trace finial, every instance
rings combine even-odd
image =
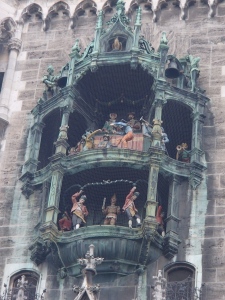
[[[162,36],[160,40],[160,44],[162,44],[167,45],[168,43],[167,37],[166,36],[166,32],[162,32]]]
[[[97,21],[96,25],[96,29],[98,29],[102,28],[103,24],[103,14],[104,16],[103,10],[100,10],[98,13]]]
[[[141,24],[141,11],[142,11],[140,7],[139,6],[137,10],[136,19],[135,26],[141,26],[142,22]]]

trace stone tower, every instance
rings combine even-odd
[[[224,113],[225,86],[223,82],[225,73],[224,43],[225,3],[216,1],[113,1],[55,1],[1,0],[0,7],[0,171],[1,176],[0,225],[0,283],[1,299],[87,299],[111,299],[120,298],[125,300],[182,299],[224,299],[224,217],[225,211],[224,142],[225,136]],[[91,251],[95,246],[95,256]]]

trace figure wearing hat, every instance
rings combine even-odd
[[[137,120],[135,118],[135,112],[129,112],[128,115],[128,120],[129,120],[127,124],[130,125],[134,132],[135,131],[141,130],[141,123]]]
[[[134,136],[133,131],[131,127],[131,126],[126,123],[122,122],[117,122],[110,124],[115,128],[114,133],[116,133],[124,136],[120,139],[118,139],[115,146],[118,146],[121,142],[121,147],[124,148],[128,148],[128,141],[129,141],[133,140]]]
[[[104,225],[115,225],[117,220],[117,215],[120,214],[120,206],[116,206],[116,203],[117,199],[115,193],[111,198],[111,205],[105,208],[105,204],[106,198],[104,198],[103,202],[102,211],[106,216],[105,220],[104,221]]]
[[[83,192],[81,189],[80,191],[74,194],[71,198],[73,205],[72,210],[71,208],[72,218],[73,229],[75,230],[79,228],[80,228],[81,222],[86,223],[85,218],[88,214],[88,211],[84,203],[86,199],[86,196],[84,195],[81,196],[78,202],[77,199]]]
[[[103,140],[98,144],[98,148],[103,149],[107,148],[111,148],[112,146],[111,142],[110,141],[110,136],[108,134],[104,134],[103,136]]]
[[[110,113],[109,116],[110,117],[109,121],[106,121],[102,129],[103,132],[109,133],[113,133],[113,129],[114,130],[112,126],[110,124],[114,123],[116,122],[117,114],[115,113]]]
[[[85,144],[83,148],[83,151],[89,150],[94,148],[94,135],[102,131],[103,130],[99,129],[94,131],[90,130],[86,130],[86,133],[82,136],[82,140],[83,139]]]
[[[126,212],[127,216],[129,221],[128,222],[129,228],[132,228],[132,221],[134,217],[136,218],[137,226],[141,226],[141,221],[140,217],[137,213],[138,211],[135,206],[134,202],[137,198],[139,196],[139,192],[135,192],[136,188],[137,187],[133,187],[130,191],[126,198],[125,203],[122,209]]]

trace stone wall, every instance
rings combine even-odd
[[[206,111],[206,116],[204,130],[204,150],[208,168],[203,181],[197,191],[189,191],[180,195],[180,236],[182,240],[177,257],[178,261],[188,261],[196,265],[197,281],[206,283],[204,300],[224,299],[225,279],[224,231],[225,203],[225,117],[225,86],[224,82],[225,70],[225,36],[224,32],[225,18],[225,3],[220,3],[213,18],[208,18],[209,7],[201,2],[196,3],[188,8],[185,21],[180,20],[181,9],[169,1],[167,7],[157,11],[157,23],[152,22],[153,13],[141,4],[143,9],[142,22],[142,32],[157,50],[162,30],[166,31],[169,42],[169,54],[176,54],[178,58],[183,57],[189,53],[201,57],[199,83],[211,100]],[[53,295],[57,295],[63,299],[72,299],[71,288],[75,281],[74,279],[58,280],[55,267],[49,267],[50,259],[39,267],[34,266],[29,257],[28,247],[35,234],[35,228],[40,220],[41,204],[41,191],[38,191],[27,200],[21,193],[21,183],[19,179],[24,161],[29,127],[32,119],[30,112],[42,95],[44,87],[41,80],[46,71],[48,65],[53,64],[56,74],[68,60],[68,55],[76,38],[80,38],[80,43],[83,50],[93,38],[96,16],[93,12],[86,10],[84,15],[76,18],[75,27],[70,29],[71,19],[66,15],[60,14],[52,18],[47,31],[43,31],[43,21],[34,15],[24,23],[22,35],[22,47],[19,54],[13,81],[13,85],[10,102],[10,119],[1,148],[0,200],[0,278],[2,283],[7,282],[9,274],[24,268],[37,270],[42,276],[40,290],[46,287],[49,294],[49,299],[53,299]],[[117,279],[107,285],[103,283],[102,298],[106,297],[109,286],[113,286],[117,297],[129,290],[126,294],[128,299],[136,298],[137,278],[128,278],[123,281]],[[0,5],[3,9],[0,16],[3,18],[9,13],[19,19],[19,15],[27,5],[26,1],[3,1]],[[148,269],[148,293],[150,294],[151,277],[157,273],[157,269],[162,269],[165,264],[170,262],[162,258]],[[3,48],[0,54],[0,70],[5,70],[8,56],[7,49]],[[71,11],[75,10],[76,4],[70,0]],[[128,287],[128,283],[132,281],[132,287]],[[99,1],[98,8],[104,4]],[[68,293],[66,298],[64,293]]]

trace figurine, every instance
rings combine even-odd
[[[114,123],[116,122],[117,114],[115,113],[110,113],[109,116],[110,117],[109,121],[106,121],[102,129],[103,132],[109,133],[113,133],[113,128],[110,124]]]
[[[58,223],[59,223],[60,230],[63,232],[66,231],[70,231],[71,229],[72,222],[70,217],[67,212],[66,210],[63,215],[62,219],[60,219]]]
[[[99,129],[95,131],[94,132],[90,130],[87,130],[85,134],[82,137],[83,140],[84,138],[85,144],[83,148],[83,151],[89,150],[94,148],[94,135],[102,131],[103,130]]]
[[[54,73],[54,67],[53,69],[52,65],[48,65],[50,66],[47,69],[48,75],[44,75],[43,78],[43,83],[45,83],[47,90],[47,92],[51,92],[53,96],[55,88],[57,85],[58,76],[55,76]]]
[[[160,234],[164,237],[165,236],[164,223],[163,221],[164,213],[162,210],[162,206],[158,206],[156,215],[156,219],[158,226],[157,230],[159,234]]]
[[[168,136],[165,132],[163,127],[161,127],[162,133],[162,141],[161,146],[164,151],[166,151],[166,147],[165,144],[169,142]]]
[[[143,119],[143,116],[142,118],[141,116],[140,121],[142,125],[142,131],[143,135],[151,138],[152,136],[152,127],[153,127],[150,123]]]
[[[134,202],[137,198],[139,196],[139,192],[135,192],[136,188],[137,187],[133,187],[130,191],[126,198],[125,203],[122,209],[126,212],[129,221],[128,222],[129,229],[130,228],[132,228],[132,220],[134,216],[136,218],[137,226],[141,226],[141,221],[140,217],[137,213],[138,211],[135,206]]]
[[[104,134],[103,137],[103,141],[102,141],[98,144],[98,148],[101,149],[111,148],[112,146],[111,142],[110,141],[110,136],[108,134]]]
[[[137,131],[141,129],[141,125],[139,121],[135,119],[135,112],[129,112],[128,114],[128,118],[129,120],[127,124],[130,125],[133,130],[133,131]]]
[[[106,207],[105,209],[105,205],[106,199],[105,197],[103,201],[102,211],[106,216],[104,221],[104,225],[115,225],[117,220],[117,215],[120,214],[120,207],[115,205],[117,200],[115,193],[111,198],[111,205]]]
[[[122,49],[122,44],[119,40],[118,37],[116,37],[112,45],[113,52],[114,51],[121,51]]]
[[[194,92],[195,92],[196,88],[197,78],[199,77],[199,73],[200,73],[198,65],[200,60],[200,58],[198,57],[193,57],[192,55],[188,55],[187,58],[188,62],[189,61],[191,65],[190,75],[191,73],[191,91]]]
[[[190,163],[190,155],[191,151],[186,149],[188,148],[188,147],[187,143],[182,143],[182,144],[177,146],[176,149],[177,149],[176,160],[182,161],[183,162]]]
[[[71,208],[72,218],[73,230],[79,229],[82,222],[85,223],[86,223],[85,219],[83,218],[86,217],[88,215],[88,211],[84,203],[86,199],[86,196],[84,195],[81,196],[78,202],[77,199],[83,192],[81,189],[80,191],[74,194],[71,198],[73,205],[72,210]]]
[[[116,133],[124,136],[119,140],[115,146],[118,146],[121,142],[121,147],[125,148],[129,147],[127,142],[133,140],[134,136],[133,131],[131,127],[131,126],[126,123],[120,122],[115,122],[110,125],[116,128],[118,128],[123,131],[121,132],[114,130],[114,133]],[[124,147],[123,146],[124,143]]]

